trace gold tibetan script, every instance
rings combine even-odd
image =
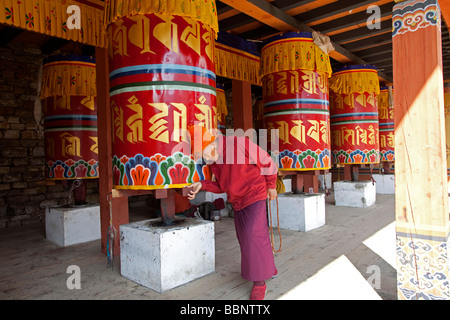
[[[291,139],[292,137],[301,143],[307,144],[306,143],[307,136],[313,139],[319,143],[322,141],[327,144],[329,140],[329,122],[327,121],[308,120],[308,123],[312,125],[307,129],[303,120],[292,120],[293,127],[290,127],[288,122],[284,121],[278,121],[274,123],[279,126],[276,128],[273,122],[267,122],[267,128],[269,132],[272,129],[279,129],[279,139],[285,144],[292,144]]]
[[[81,104],[92,111],[96,110],[95,109],[95,97],[92,96],[88,96],[83,99],[82,98]]]
[[[96,136],[91,136],[89,137],[94,143],[91,145],[90,149],[92,152],[98,154],[98,137]]]
[[[150,47],[150,19],[144,15],[133,15],[128,18],[136,22],[130,28],[128,32],[128,36],[131,43],[140,48],[141,48],[140,54],[146,53],[150,53],[155,54]]]
[[[127,135],[128,142],[133,143],[144,142],[143,137],[143,113],[142,106],[136,102],[139,100],[133,95],[127,102],[132,103],[126,106],[136,113],[127,119],[126,124],[131,130]]]
[[[169,143],[171,137],[172,141],[178,142],[185,141],[183,132],[186,132],[187,126],[187,108],[184,104],[180,103],[173,103],[169,105],[162,103],[149,103],[149,105],[153,107],[160,112],[151,117],[149,121],[152,126],[148,129],[151,133],[150,138],[164,143]],[[172,116],[173,114],[173,121],[172,136],[169,135],[169,129],[167,125],[170,122],[165,119],[169,116],[170,106],[174,106]]]
[[[211,130],[213,127],[213,120],[211,107],[209,105],[205,105],[206,98],[202,95],[199,99],[200,104],[193,104],[202,112],[200,113],[196,113],[195,115],[196,119],[200,121],[199,125],[203,125],[206,129]]]
[[[388,132],[390,133],[386,135],[380,135],[380,147],[382,148],[389,147],[394,148],[394,135],[392,132]]]
[[[291,94],[298,94],[303,90],[308,93],[311,94],[327,93],[327,79],[324,74],[317,73],[313,71],[304,70],[300,71],[293,70],[288,72],[279,72],[275,75],[278,77],[275,84],[274,74],[266,75],[263,80],[264,84],[263,86],[265,91],[263,96],[269,97],[278,94],[284,95]]]
[[[55,110],[59,109],[66,110],[71,110],[71,96],[69,95],[62,95],[64,96],[59,96],[55,97],[55,102],[53,108]]]
[[[64,133],[60,135],[60,138],[62,138],[62,156],[65,157],[68,155],[70,156],[74,156],[81,157],[80,151],[81,149],[80,142],[80,138],[72,135],[68,133]]]
[[[119,20],[115,23],[116,27],[111,37],[110,54],[115,55],[117,54],[121,56],[128,56],[127,49],[127,30],[125,26],[123,24],[123,20]]]
[[[189,26],[185,28],[181,34],[180,40],[184,42],[199,55],[201,54],[201,42],[202,36],[201,38],[200,24],[196,21],[189,22],[185,19],[189,24]]]
[[[160,112],[155,115],[149,119],[151,126],[149,129],[151,133],[150,138],[164,143],[169,143],[169,136],[168,127],[165,125],[169,122],[163,118],[168,117],[168,105],[164,103],[147,103],[151,106],[160,111]]]
[[[354,129],[345,127],[343,127],[339,130],[333,130],[332,135],[333,145],[340,147],[347,143],[351,145],[359,145],[364,144],[375,145],[378,138],[378,133],[376,129],[371,124],[367,130],[358,126]]]
[[[112,114],[113,131],[112,140],[113,144],[115,141],[115,137],[119,138],[123,143],[123,135],[124,131],[123,124],[123,109],[117,106],[114,100],[111,104]]]

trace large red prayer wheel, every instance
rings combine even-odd
[[[331,139],[333,163],[338,164],[372,164],[379,163],[379,131],[378,108],[377,97],[380,91],[377,71],[376,67],[367,65],[352,65],[337,70],[330,79],[330,103],[331,125]]]
[[[217,128],[216,107],[216,80],[214,58],[214,46],[217,27],[215,4],[213,0],[181,1],[151,1],[143,2],[137,7],[111,13],[109,28],[110,99],[112,118],[113,184],[116,189],[149,189],[182,187],[194,182],[211,178],[208,167],[195,162],[187,145],[186,131],[190,125],[198,124],[210,129]],[[112,9],[118,9],[114,2],[110,5]]]
[[[41,93],[44,109],[44,129],[46,170],[47,178],[51,180],[65,180],[98,178],[98,150],[96,92],[95,77],[96,73],[95,62],[94,58],[74,55],[51,56],[44,61],[43,70],[43,79]]]
[[[279,146],[270,145],[270,153],[275,158],[280,170],[293,171],[323,170],[330,168],[330,127],[328,89],[328,78],[331,73],[329,58],[313,41],[311,33],[305,32],[290,32],[285,34],[271,38],[263,48],[261,54],[261,58],[263,69],[263,76],[264,126],[270,133],[272,129],[279,129]],[[270,144],[273,137],[269,137]]]
[[[382,87],[379,94],[378,99],[379,127],[380,151],[380,162],[393,162],[395,159],[395,151],[394,144],[395,146],[394,127],[394,114],[393,95],[393,91],[392,87]]]

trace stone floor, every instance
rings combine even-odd
[[[44,223],[0,230],[0,300],[17,299],[135,299],[170,300],[176,299],[199,300],[248,300],[252,284],[240,277],[240,253],[232,218],[227,217],[215,223],[216,272],[161,294],[140,285],[121,276],[119,259],[115,258],[113,270],[106,268],[107,258],[101,251],[100,240],[66,247],[59,247],[46,239]],[[278,278],[268,281],[266,300],[285,299],[350,299],[355,300],[376,299],[393,300],[397,298],[395,259],[394,195],[377,195],[376,204],[368,208],[335,207],[333,195],[326,197],[326,225],[306,233],[281,229],[282,251],[274,255],[279,274]],[[69,277],[68,268],[74,265],[79,267],[81,276],[80,289],[68,289],[67,282]],[[274,242],[277,249],[280,240],[276,228],[274,228]]]

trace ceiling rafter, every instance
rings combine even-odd
[[[222,2],[250,16],[255,19],[260,21],[282,32],[293,31],[303,31],[314,32],[316,30],[288,14],[265,0],[219,0]],[[330,52],[330,56],[334,59],[342,63],[368,64],[369,63],[346,49],[337,43],[333,43],[336,51]],[[379,77],[385,82],[391,83],[393,81],[391,77],[383,72],[379,72]]]

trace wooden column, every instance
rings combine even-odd
[[[319,173],[321,173],[317,170],[313,171],[311,171],[304,175],[304,191],[305,193],[309,193],[310,189],[312,188],[313,193],[318,193],[319,191],[319,179],[318,181]]]
[[[440,13],[436,0],[418,0],[398,3],[393,7],[393,35],[394,95],[395,107],[394,112],[396,161],[395,159],[397,257],[398,299],[449,299],[449,258],[448,253],[449,219],[446,166],[445,130],[444,123],[441,27]]]
[[[96,71],[97,93],[98,125],[99,174],[99,196],[101,223],[101,242],[102,252],[106,254],[107,237],[107,233],[110,222],[110,208],[108,200],[111,200],[112,212],[112,222],[117,231],[114,247],[114,254],[118,255],[120,251],[119,246],[119,226],[129,222],[128,209],[128,196],[113,197],[112,194],[113,181],[112,176],[112,147],[111,138],[112,134],[111,125],[111,114],[109,104],[109,81],[108,50],[106,49],[97,47],[95,52],[96,56]]]
[[[251,84],[252,83],[238,80],[232,80],[232,95],[233,115],[234,129],[242,129],[245,131],[249,129],[253,128],[252,100],[251,88]]]

